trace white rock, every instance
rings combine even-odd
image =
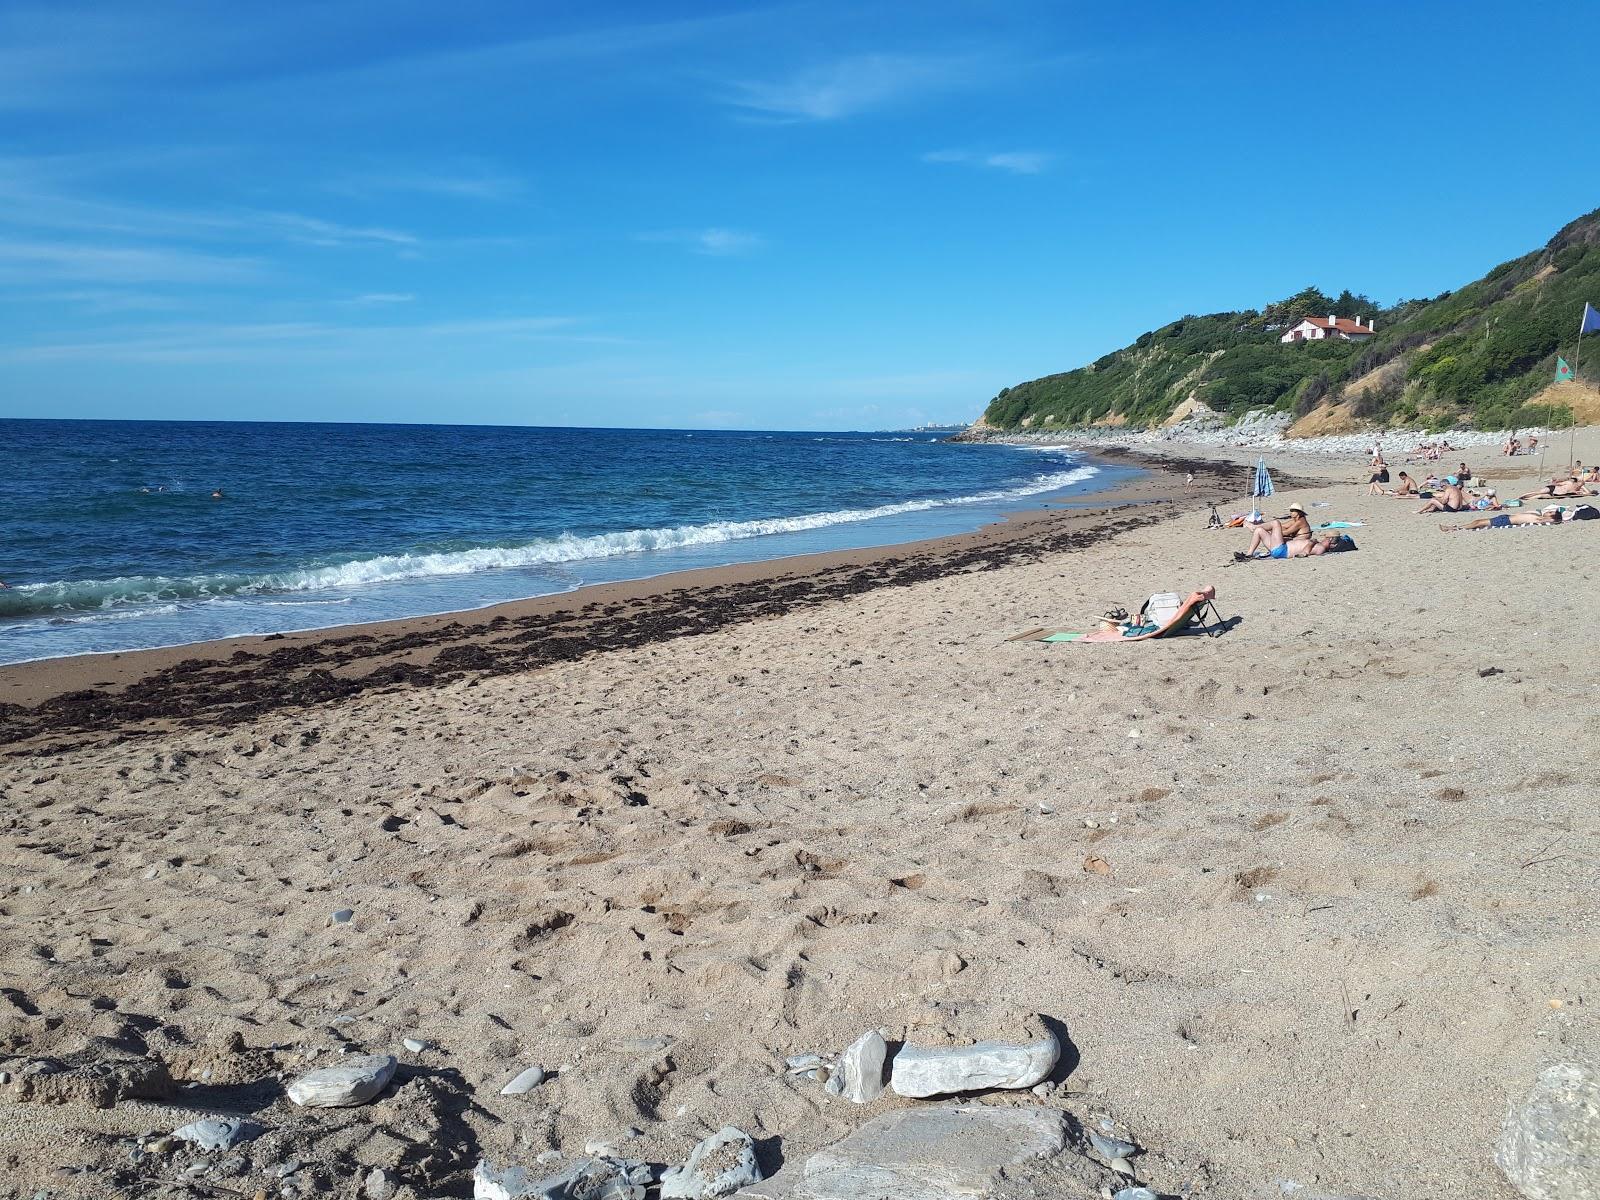
[[[790,1056],[785,1059],[785,1066],[788,1074],[804,1074],[825,1064],[825,1060],[821,1055],[814,1053],[804,1053],[798,1055]]]
[[[730,1195],[741,1188],[760,1181],[762,1176],[756,1161],[753,1142],[749,1135],[734,1127],[725,1127],[695,1146],[684,1165],[668,1169],[661,1180],[660,1200],[713,1200]]]
[[[894,1058],[891,1073],[891,1086],[898,1095],[915,1098],[952,1094],[998,1088],[1024,1090],[1045,1079],[1059,1060],[1060,1046],[1055,1034],[1047,1032],[1043,1038],[1027,1044],[987,1041],[965,1046],[927,1047],[906,1044]]]
[[[474,1173],[474,1200],[644,1200],[651,1173],[645,1163],[611,1158],[583,1159],[557,1175],[533,1178],[525,1168],[513,1166],[498,1169],[488,1160],[480,1161]]]
[[[394,1057],[386,1055],[354,1056],[335,1066],[314,1070],[301,1076],[289,1084],[287,1091],[291,1100],[298,1105],[309,1107],[341,1107],[365,1104],[381,1093],[395,1073],[398,1063]]]
[[[1513,1185],[1527,1200],[1600,1200],[1600,1072],[1573,1062],[1550,1065],[1540,1073],[1529,1096],[1508,1113],[1494,1159]]]
[[[207,1117],[175,1129],[171,1136],[194,1144],[204,1151],[216,1151],[229,1149],[243,1142],[254,1139],[265,1131],[265,1126],[247,1119],[235,1117]]]
[[[748,1186],[736,1195],[742,1200],[950,1200],[974,1200],[991,1194],[1005,1172],[1038,1157],[1060,1153],[1066,1144],[1065,1118],[1062,1113],[1037,1107],[1009,1108],[921,1106],[892,1111],[870,1120],[845,1139],[810,1156],[802,1165],[781,1171],[770,1180]]]
[[[535,1065],[527,1068],[518,1074],[501,1089],[500,1094],[505,1095],[519,1095],[526,1094],[543,1082],[545,1078],[545,1073],[542,1067]]]
[[[841,1054],[839,1071],[843,1079],[843,1096],[856,1104],[867,1104],[878,1098],[884,1087],[884,1067],[887,1054],[887,1045],[883,1037],[875,1030],[868,1030]]]
[[[402,1040],[402,1044],[407,1051],[414,1053],[421,1053],[431,1048],[432,1043],[424,1039],[412,1037],[408,1037]]]

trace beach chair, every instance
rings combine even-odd
[[[1208,585],[1194,592],[1172,611],[1156,603],[1163,597],[1152,597],[1145,608],[1149,615],[1156,617],[1155,628],[1139,633],[1125,633],[1119,630],[1102,630],[1091,633],[1078,640],[1084,642],[1127,642],[1158,639],[1178,635],[1197,625],[1209,637],[1220,636],[1224,623],[1214,604],[1215,587]]]

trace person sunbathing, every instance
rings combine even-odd
[[[1422,514],[1436,512],[1462,512],[1469,506],[1464,493],[1459,485],[1452,478],[1444,487],[1441,493],[1428,500],[1417,512]]]
[[[1465,531],[1474,531],[1515,526],[1544,525],[1560,524],[1562,520],[1561,510],[1553,509],[1534,513],[1499,514],[1491,517],[1478,518],[1461,525],[1440,524],[1439,529],[1446,532]]]
[[[1321,537],[1300,537],[1285,541],[1282,521],[1274,521],[1253,529],[1250,543],[1246,551],[1234,553],[1235,561],[1241,562],[1267,558],[1278,559],[1318,556],[1344,548],[1343,543],[1349,540],[1344,534],[1332,534]]]
[[[1522,500],[1591,496],[1596,494],[1585,485],[1574,480],[1558,478],[1545,485],[1539,490],[1521,496]]]

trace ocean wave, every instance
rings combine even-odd
[[[1000,502],[1058,490],[1094,476],[1098,468],[1083,465],[1042,475],[1019,487],[954,497],[922,499],[872,507],[781,517],[620,531],[584,536],[565,535],[512,546],[486,546],[452,551],[384,555],[341,563],[266,574],[220,573],[189,576],[140,576],[16,585],[0,594],[0,617],[125,608],[178,601],[323,591],[414,579],[467,575],[490,570],[540,567],[813,530],[957,505]]]

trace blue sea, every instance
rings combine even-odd
[[[4,468],[0,475],[0,613],[0,663],[297,630],[452,611],[686,569],[901,542],[975,529],[1014,509],[1106,488],[1134,472],[1056,451],[948,443],[941,434],[687,432],[452,426],[3,420]]]

